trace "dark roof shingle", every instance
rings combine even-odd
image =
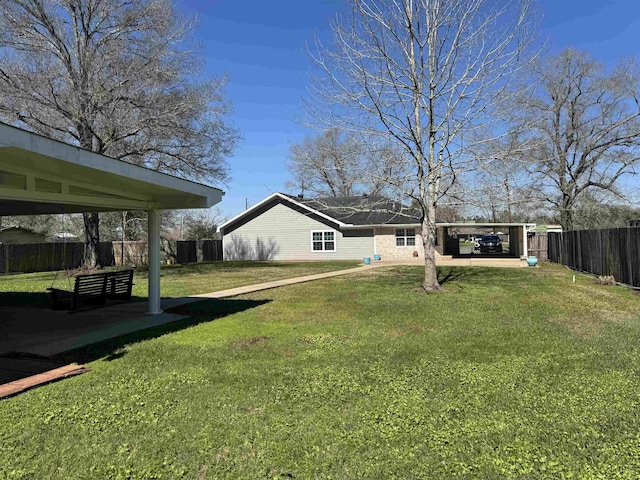
[[[286,195],[294,200],[310,208],[344,223],[357,225],[412,224],[420,224],[420,213],[418,209],[412,208],[383,196],[364,196],[330,197],[306,199],[290,195]]]

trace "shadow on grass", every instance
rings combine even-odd
[[[438,281],[440,285],[443,285],[450,282],[465,281],[469,280],[475,277],[486,275],[486,270],[476,268],[474,269],[466,267],[438,267]]]
[[[213,299],[200,301],[166,310],[167,313],[172,313],[189,316],[186,318],[178,321],[156,326],[106,340],[51,356],[51,359],[69,362],[85,363],[101,359],[111,361],[123,357],[126,353],[125,346],[129,344],[148,340],[221,318],[269,303],[272,300],[220,300]]]

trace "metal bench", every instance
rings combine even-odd
[[[51,295],[52,306],[53,310],[67,308],[72,311],[76,311],[81,303],[91,306],[100,307],[105,306],[108,300],[130,300],[133,283],[133,270],[125,270],[123,271],[107,272],[79,275],[75,277],[74,291],[70,291],[54,288],[47,288]]]

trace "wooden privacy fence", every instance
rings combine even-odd
[[[61,242],[59,243],[8,244],[0,244],[0,274],[38,272],[76,269],[82,265],[85,244],[77,242]],[[124,265],[146,265],[148,261],[148,246],[146,241],[116,241],[114,242],[100,242],[99,247],[103,266]],[[176,254],[179,263],[192,263],[206,261],[222,261],[222,240],[204,240],[200,241],[177,241]],[[161,261],[168,262],[168,253],[162,253]]]
[[[76,242],[60,243],[9,244],[0,244],[0,273],[23,273],[75,269],[82,265],[85,244]],[[105,266],[113,265],[113,250],[111,242],[101,242],[99,246]]]
[[[188,240],[186,241],[177,241],[176,254],[177,262],[182,264],[189,263],[193,263],[207,261],[223,261],[223,255],[222,240]]]
[[[533,236],[528,236],[528,256],[536,256],[540,260],[548,261],[548,240],[547,233],[537,233]]]
[[[114,264],[120,266],[127,265],[131,266],[146,265],[148,261],[148,245],[146,241],[114,241],[113,246]]]
[[[635,287],[640,287],[640,228],[635,227],[613,229],[572,231],[548,234],[548,256],[550,261],[563,264],[573,269],[597,275],[607,276],[612,275],[618,282]]]

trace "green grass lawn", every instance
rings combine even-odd
[[[195,314],[190,327],[120,348],[107,344],[102,357],[90,363],[91,372],[0,401],[0,479],[115,479],[400,478],[600,478],[640,478],[640,297],[625,288],[597,286],[591,277],[573,274],[562,267],[546,264],[536,269],[451,268],[441,271],[445,293],[430,295],[419,294],[420,267],[387,267],[357,274],[260,292],[224,301],[208,300],[182,308]]]
[[[314,262],[275,262],[230,261],[222,262],[161,266],[161,296],[173,298],[212,292],[247,285],[355,267],[359,264],[354,261]],[[52,286],[60,289],[73,290],[74,280],[66,276],[64,272],[44,272],[38,273],[0,276],[0,303],[5,305],[26,303],[35,304],[47,304],[48,300],[46,289]],[[143,266],[135,269],[132,295],[138,300],[146,300],[148,285],[147,269]],[[27,296],[23,294],[41,294]]]

